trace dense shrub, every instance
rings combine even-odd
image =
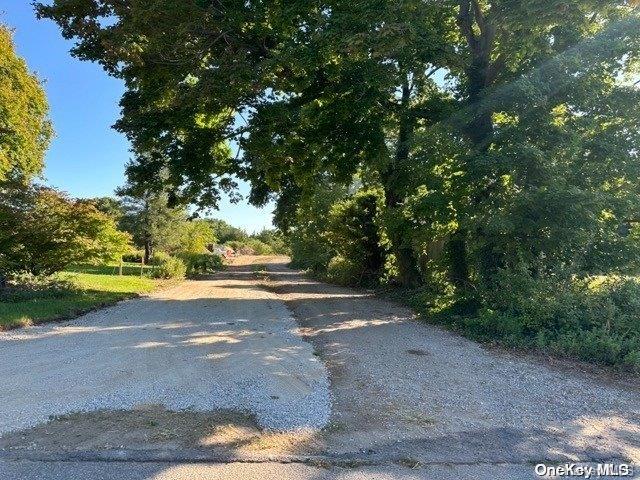
[[[237,254],[244,255],[271,255],[276,253],[270,245],[256,238],[248,238],[244,240],[235,240],[227,242],[226,245],[232,248]]]
[[[366,189],[359,191],[334,205],[331,209],[329,215],[329,228],[326,234],[332,248],[339,254],[329,263],[327,273],[342,278],[345,282],[350,278],[350,283],[361,284],[373,284],[378,282],[383,273],[386,259],[379,227],[376,222],[379,210],[382,206],[382,192],[375,189]],[[328,272],[331,266],[332,273]]]
[[[154,278],[165,279],[180,279],[184,278],[187,272],[187,268],[184,262],[180,259],[158,251],[154,256],[152,262],[153,268],[150,275]]]
[[[271,254],[286,255],[290,254],[290,248],[286,237],[279,231],[271,229],[266,229],[253,236],[254,238],[269,246]]]
[[[38,299],[49,298],[54,299],[70,291],[75,289],[74,285],[70,282],[66,280],[62,280],[51,276],[35,275],[27,272],[19,272],[9,276],[7,287],[0,290],[0,302],[14,303],[30,301]]]
[[[142,250],[137,250],[127,253],[122,256],[122,260],[125,262],[132,263],[141,263],[144,257],[144,251]]]
[[[187,275],[197,275],[214,273],[224,268],[223,258],[218,255],[212,254],[200,254],[192,253],[190,254],[182,254],[178,257],[186,264],[186,269]]]
[[[521,272],[517,273],[501,271],[498,275],[500,282],[494,289],[482,293],[487,303],[472,316],[467,312],[457,315],[457,305],[454,301],[436,308],[434,303],[428,303],[424,294],[416,304],[418,308],[440,322],[452,325],[474,338],[487,341],[496,341],[509,346],[542,350],[558,355],[565,355],[596,363],[626,367],[640,371],[640,283],[637,279],[611,276],[589,277],[582,279],[546,279],[534,278]]]
[[[245,246],[254,251],[256,255],[270,255],[274,253],[274,252],[271,246],[257,239],[251,238],[245,242]]]
[[[361,266],[351,260],[340,255],[337,255],[330,260],[327,266],[325,277],[330,282],[346,286],[353,285],[357,285],[361,283],[362,279],[361,277],[363,273]]]

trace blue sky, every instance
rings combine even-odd
[[[111,195],[116,187],[124,184],[124,166],[130,157],[127,139],[110,128],[119,116],[118,102],[123,91],[121,82],[107,76],[99,66],[91,63],[78,61],[70,56],[69,50],[73,43],[64,40],[53,22],[36,19],[29,0],[0,0],[0,21],[15,30],[14,39],[18,53],[25,58],[30,68],[43,80],[48,97],[56,136],[47,155],[45,175],[47,183],[76,197],[87,197]],[[253,231],[271,227],[272,206],[259,210],[244,202],[234,205],[224,200],[218,212],[213,212],[212,216],[223,219],[234,225]],[[248,185],[242,184],[240,190],[245,196],[248,192]]]

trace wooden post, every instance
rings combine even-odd
[[[121,255],[120,259],[119,268],[119,276],[122,276],[123,274],[123,258]]]
[[[144,256],[141,260],[141,269],[140,276],[141,278],[143,277],[145,262]]]

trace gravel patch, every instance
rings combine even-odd
[[[322,363],[313,353],[312,346],[300,337],[290,312],[275,295],[256,287],[254,275],[241,268],[201,281],[190,281],[146,298],[126,301],[107,309],[91,313],[71,322],[34,327],[0,333],[0,433],[31,427],[47,421],[51,416],[98,410],[125,410],[148,404],[159,404],[170,410],[209,411],[223,409],[247,412],[255,416],[260,428],[277,430],[320,429],[328,422],[330,405],[327,371]]]

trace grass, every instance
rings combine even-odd
[[[74,266],[71,266],[66,269],[66,272],[72,272],[89,274],[108,275],[118,275],[119,269],[118,265],[78,265]],[[123,276],[140,276],[141,265],[134,263],[123,263]],[[146,265],[143,267],[143,274],[146,275],[152,270],[152,267]]]
[[[109,266],[76,266],[56,275],[52,284],[48,287],[21,290],[17,289],[0,300],[0,330],[3,330],[73,317],[97,308],[113,304],[121,300],[152,291],[161,283],[146,276],[140,277],[140,266],[126,265],[123,276],[114,275],[114,268],[117,273],[117,267]]]

